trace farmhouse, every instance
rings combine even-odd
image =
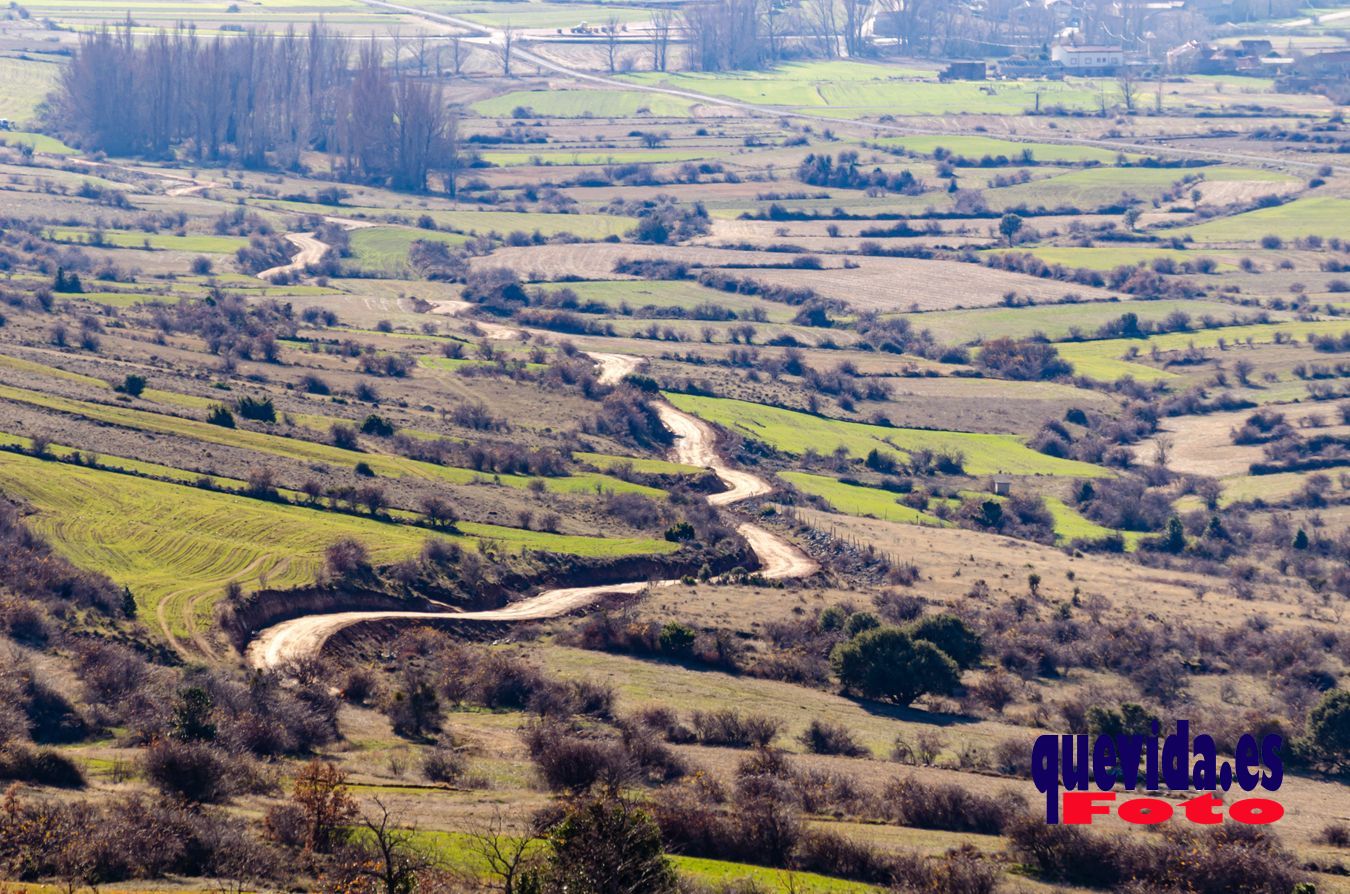
[[[1068,74],[1110,74],[1124,64],[1124,53],[1121,47],[1089,45],[1081,46],[1057,45],[1051,48],[1051,59],[1062,64]]]

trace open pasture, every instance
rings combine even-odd
[[[901,315],[916,328],[929,330],[940,340],[946,342],[971,343],[1000,336],[1029,337],[1040,333],[1053,340],[1065,339],[1075,327],[1090,334],[1104,324],[1117,320],[1124,314],[1133,312],[1141,321],[1158,322],[1179,311],[1197,319],[1208,314],[1225,321],[1242,312],[1241,308],[1218,301],[1183,299],[1165,299],[1155,301],[1133,300],[1044,305],[1018,308],[1000,307]]]
[[[1087,342],[1065,343],[1058,346],[1062,357],[1074,365],[1076,374],[1104,381],[1113,381],[1127,374],[1143,382],[1175,378],[1176,373],[1128,359],[1131,353],[1147,358],[1155,348],[1160,352],[1179,351],[1193,346],[1199,349],[1218,349],[1221,341],[1239,351],[1249,341],[1255,345],[1273,343],[1277,338],[1304,339],[1311,335],[1337,335],[1350,328],[1350,322],[1340,321],[1292,322],[1235,326],[1150,336],[1144,339],[1111,339]]]
[[[1286,240],[1304,236],[1345,236],[1346,221],[1350,219],[1350,199],[1328,195],[1321,195],[1298,199],[1278,206],[1263,208],[1190,226],[1161,231],[1158,235],[1188,238],[1200,243],[1253,243],[1268,235],[1274,235]]]
[[[971,475],[1002,474],[1095,477],[1111,475],[1107,470],[1091,464],[1051,457],[1030,449],[1015,436],[889,427],[830,419],[801,412],[728,399],[669,393],[666,397],[679,408],[750,439],[760,441],[776,449],[799,455],[811,449],[825,455],[842,446],[850,456],[863,458],[873,449],[903,457],[914,451],[958,452],[965,456],[964,471]]]

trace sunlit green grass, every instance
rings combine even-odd
[[[96,235],[94,231],[82,228],[54,227],[47,231],[54,241],[90,245],[100,244],[113,247],[132,248],[143,248],[203,253],[230,254],[249,244],[247,238],[232,236],[202,235],[180,235],[122,230],[103,230]]]
[[[361,270],[391,276],[408,275],[408,250],[414,242],[420,240],[445,243],[453,246],[462,245],[468,238],[459,234],[417,229],[389,227],[371,227],[354,230],[349,237],[351,252],[350,263]]]
[[[1350,218],[1350,199],[1326,195],[1303,198],[1277,206],[1260,209],[1187,227],[1164,231],[1159,235],[1189,238],[1202,243],[1229,242],[1255,242],[1268,235],[1275,235],[1287,240],[1292,238],[1315,235],[1327,237],[1344,235]]]
[[[599,118],[614,117],[634,117],[646,114],[655,117],[686,117],[694,105],[694,101],[671,96],[640,91],[563,89],[555,91],[516,91],[474,103],[472,108],[477,114],[489,117],[511,117],[516,109],[526,109],[534,116]]]
[[[328,444],[239,428],[225,428],[199,420],[121,406],[81,401],[14,387],[0,385],[0,397],[140,431],[179,436],[207,443],[219,444],[308,463],[321,463],[340,469],[354,470],[357,463],[364,463],[380,477],[410,477],[461,485],[481,483],[524,488],[533,480],[540,480],[548,490],[560,493],[596,491],[635,492],[655,497],[665,496],[662,491],[597,473],[580,473],[575,475],[534,479],[528,476],[505,474],[487,474],[470,469],[438,465],[389,454],[365,453],[340,449]]]
[[[439,538],[472,543],[488,539],[511,551],[524,549],[592,556],[671,552],[677,545],[645,538],[605,538],[545,533],[471,522],[457,525],[463,536],[438,534],[414,527],[306,507],[267,502],[187,486],[0,451],[0,489],[38,510],[28,522],[76,566],[105,574],[131,589],[143,616],[151,619],[162,611],[173,636],[186,636],[193,617],[199,629],[210,623],[214,603],[232,580],[246,588],[292,588],[313,582],[322,567],[327,546],[346,536],[365,543],[374,562],[387,563],[416,554],[428,539]],[[143,466],[133,470],[148,475],[155,470]]]
[[[1125,359],[1133,348],[1142,357],[1147,357],[1155,347],[1160,351],[1183,350],[1192,345],[1202,349],[1217,347],[1221,339],[1230,345],[1249,340],[1254,344],[1271,343],[1277,336],[1304,339],[1311,335],[1337,335],[1350,329],[1350,321],[1318,321],[1236,326],[1151,336],[1144,339],[1115,339],[1057,345],[1061,356],[1073,365],[1076,374],[1103,381],[1113,381],[1127,374],[1141,381],[1155,381],[1175,378],[1177,373]]]
[[[1096,477],[1111,475],[1106,469],[1086,463],[1050,457],[1033,450],[1012,435],[1005,435],[889,427],[831,419],[745,401],[670,393],[667,398],[677,407],[751,439],[761,441],[777,449],[799,455],[811,449],[825,455],[842,446],[851,456],[862,458],[872,450],[906,457],[911,451],[958,452],[964,456],[966,473],[974,475],[1001,473],[1024,475],[1054,475]]]
[[[946,526],[950,524],[935,516],[899,503],[900,495],[876,488],[849,484],[827,476],[795,471],[778,472],[778,477],[788,482],[801,491],[824,499],[836,510],[849,515],[866,516],[893,522]]]
[[[0,57],[0,84],[4,85],[0,92],[0,116],[22,125],[32,122],[38,107],[55,86],[61,67],[60,62],[40,59],[21,59],[10,57]]]
[[[901,147],[911,152],[930,155],[940,146],[952,154],[976,160],[988,155],[996,157],[1002,155],[1014,160],[1028,150],[1037,162],[1062,162],[1077,163],[1093,161],[1105,164],[1114,164],[1119,154],[1107,149],[1079,145],[1013,141],[974,135],[914,136],[886,138],[876,141],[880,145]]]
[[[1074,304],[1059,304],[1014,308],[1001,307],[920,313],[903,315],[917,329],[929,329],[940,341],[965,343],[1002,336],[1025,337],[1040,333],[1053,340],[1069,337],[1071,329],[1076,327],[1090,334],[1103,325],[1127,313],[1134,313],[1142,321],[1161,321],[1174,312],[1183,312],[1196,319],[1208,314],[1226,322],[1243,309],[1217,301],[1179,299],[1151,301],[1089,302]]]

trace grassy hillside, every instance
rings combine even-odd
[[[1054,475],[1096,477],[1111,474],[1104,469],[1084,463],[1047,456],[1030,449],[1014,436],[897,428],[828,419],[810,414],[734,400],[669,393],[668,397],[675,406],[751,439],[761,441],[774,448],[798,455],[810,449],[826,455],[842,445],[851,456],[862,457],[874,449],[902,456],[913,450],[959,451],[965,456],[965,470],[970,474]]]

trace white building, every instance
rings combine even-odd
[[[1051,48],[1051,60],[1061,63],[1068,74],[1092,74],[1111,73],[1124,64],[1124,53],[1122,47],[1098,46],[1079,46],[1057,45]]]

